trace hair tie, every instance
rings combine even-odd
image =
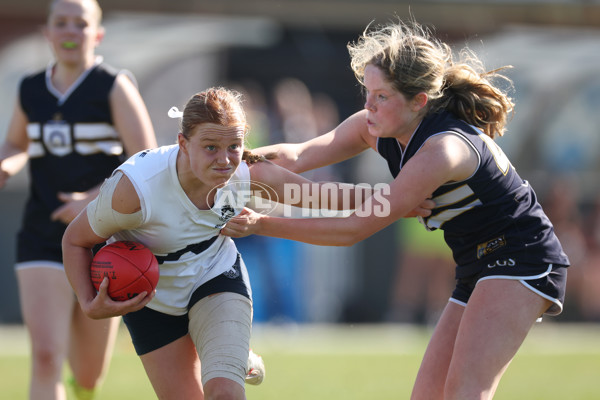
[[[183,116],[183,112],[182,112],[176,107],[174,106],[170,108],[168,112],[168,116],[171,118],[182,118]]]

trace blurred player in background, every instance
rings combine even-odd
[[[0,188],[29,161],[30,187],[22,228],[19,233],[16,270],[23,318],[30,334],[32,353],[31,399],[66,399],[66,394],[62,379],[63,361],[68,360],[73,376],[71,382],[78,399],[90,399],[107,369],[119,319],[93,320],[83,314],[64,273],[61,240],[67,224],[97,195],[100,185],[123,160],[122,156],[157,146],[150,118],[132,76],[109,66],[94,51],[105,35],[101,23],[101,10],[96,0],[56,0],[51,3],[44,33],[54,54],[54,59],[45,70],[26,76],[20,84],[18,96],[5,142],[0,149]]]
[[[405,218],[398,222],[396,226],[398,237],[398,256],[393,279],[394,284],[391,295],[390,308],[386,321],[395,322],[434,325],[437,321],[448,300],[447,293],[453,289],[453,268],[454,264],[451,252],[444,240],[442,230],[437,230],[432,232],[425,230],[418,220],[414,218]]]
[[[332,131],[303,143],[273,145],[255,151],[262,154],[277,153],[280,164],[298,172],[345,160],[371,147],[384,157],[394,178],[387,193],[377,193],[348,218],[309,219],[278,218],[247,211],[224,227],[223,233],[236,237],[254,233],[325,245],[351,245],[388,226],[425,199],[432,197],[436,204],[431,216],[422,220],[427,229],[442,229],[456,263],[457,285],[437,324],[423,359],[412,393],[413,399],[491,399],[503,374],[536,320],[544,314],[555,315],[562,312],[568,260],[530,185],[522,179],[493,139],[503,134],[513,104],[506,92],[493,83],[495,78],[504,79],[497,71],[485,72],[476,55],[465,49],[456,63],[448,45],[438,40],[416,23],[400,23],[366,30],[357,42],[349,45],[352,69],[366,92],[365,109],[351,116]],[[386,217],[376,214],[386,208]]]

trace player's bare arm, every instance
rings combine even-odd
[[[225,234],[241,234],[245,235],[253,233],[284,238],[319,245],[350,246],[368,237],[406,215],[429,197],[441,185],[447,182],[465,179],[473,173],[477,164],[476,156],[463,140],[447,135],[441,135],[423,147],[403,168],[401,173],[389,186],[389,190],[376,193],[358,208],[355,213],[345,218],[334,218],[296,219],[265,216],[247,212]],[[246,223],[246,227],[241,226]]]
[[[134,225],[131,217],[140,211],[140,203],[134,188],[130,181],[124,176],[117,176],[113,178],[117,184],[111,188],[107,185],[102,188],[99,196],[90,204],[88,208],[78,215],[68,227],[63,237],[63,253],[65,269],[68,278],[74,289],[81,306],[85,314],[94,319],[106,318],[121,315],[143,308],[153,298],[153,293],[144,292],[129,300],[120,302],[113,301],[107,293],[109,283],[107,278],[102,283],[97,294],[91,282],[89,268],[91,263],[93,246],[104,241],[113,234],[120,230]],[[95,230],[91,226],[88,211],[93,214],[92,218],[95,222]],[[102,218],[93,217],[95,215],[102,216]]]
[[[374,139],[368,134],[364,111],[360,111],[348,118],[333,130],[303,143],[281,143],[252,150],[258,154],[266,155],[271,153],[277,155],[273,162],[294,172],[299,173],[340,162],[350,158],[369,148],[374,146]]]
[[[305,206],[307,201],[300,196],[291,197],[288,189],[292,187],[301,189],[294,192],[310,197],[310,207],[334,210],[353,209],[371,195],[373,191],[370,187],[362,187],[346,183],[332,182],[314,182],[268,161],[262,161],[249,166],[252,181],[259,183],[252,189],[262,194],[264,198],[269,199],[278,198],[280,203],[295,206]],[[262,193],[265,188],[273,189],[270,193]],[[326,191],[329,195],[322,197],[318,195]],[[337,202],[331,203],[334,198]]]
[[[18,102],[13,109],[13,113],[9,125],[5,141],[0,148],[0,189],[4,186],[9,178],[19,172],[26,164],[28,157],[27,152],[29,141],[26,130],[27,122],[27,118]]]
[[[113,89],[111,90],[110,97],[111,110],[116,130],[118,131],[125,148],[125,152],[130,156],[138,152],[146,149],[155,148],[157,144],[151,119],[141,96],[137,88],[128,76],[124,74],[119,74],[116,79]]]

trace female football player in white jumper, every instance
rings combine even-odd
[[[224,88],[210,88],[194,96],[186,103],[176,144],[138,153],[120,166],[102,187],[99,196],[68,227],[63,240],[66,272],[84,312],[93,319],[122,315],[151,382],[160,399],[190,399],[199,397],[199,383],[196,378],[198,354],[202,364],[201,373],[206,399],[243,399],[252,319],[251,292],[246,268],[231,238],[221,235],[220,231],[227,221],[242,211],[251,189],[259,189],[264,196],[284,198],[284,183],[307,184],[311,182],[269,162],[261,161],[243,150],[248,129],[239,94]],[[156,255],[159,262],[160,278],[155,293],[142,293],[128,301],[114,302],[107,295],[108,280],[103,281],[97,294],[91,283],[89,271],[93,246],[111,237],[118,240],[130,240],[143,243]],[[314,203],[316,207],[336,205]]]

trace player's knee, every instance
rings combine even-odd
[[[74,379],[77,384],[82,388],[87,390],[91,390],[98,386],[101,382],[102,378],[100,371],[92,370],[94,371],[81,371],[73,372]]]
[[[486,384],[477,379],[464,379],[464,374],[462,378],[460,378],[455,375],[449,374],[446,380],[446,383],[444,389],[444,399],[452,400],[471,399],[478,399],[487,400],[493,398],[493,390],[492,385]]]
[[[244,399],[244,388],[234,381],[224,378],[216,378],[208,380],[204,386],[205,400],[233,400]]]
[[[43,346],[38,347],[34,346],[32,350],[32,358],[34,374],[39,377],[49,376],[54,376],[58,374],[62,371],[62,366],[65,358],[58,352],[51,348]]]

